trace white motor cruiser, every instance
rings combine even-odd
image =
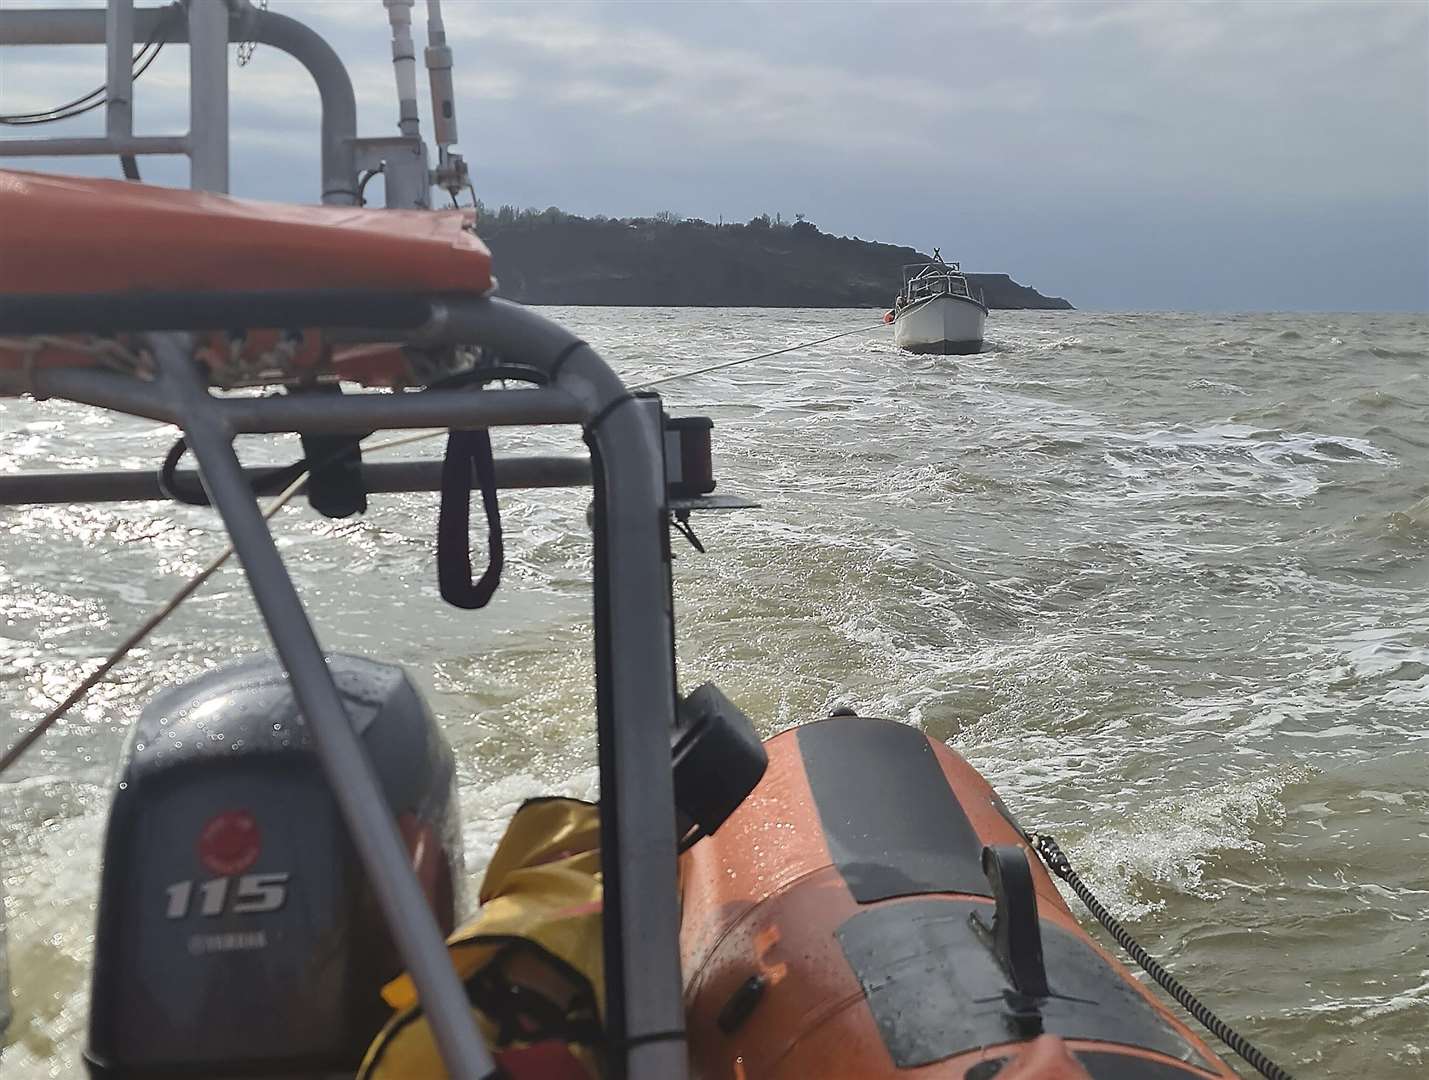
[[[975,353],[982,348],[985,321],[988,309],[981,294],[975,298],[958,263],[946,263],[936,247],[932,262],[904,266],[904,280],[892,314],[895,344],[916,353],[961,354]]]

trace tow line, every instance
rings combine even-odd
[[[136,647],[225,564],[233,553],[233,546],[229,545],[176,592],[172,598],[159,608],[126,638],[56,706],[21,736],[0,758],[0,775],[4,774],[13,764]],[[662,377],[634,385],[630,390],[641,390],[793,352],[882,327],[882,322],[846,331],[779,349],[694,370]],[[311,467],[302,469],[289,486],[281,492],[263,513],[265,520],[270,519],[303,489]],[[364,447],[366,452],[390,449],[433,439],[444,431],[419,433]]]
[[[1028,832],[1024,836],[1052,873],[1068,883],[1083,903],[1134,961],[1146,972],[1192,1016],[1239,1056],[1269,1080],[1293,1080],[1292,1076],[1231,1027],[1174,977],[1142,947],[1096,897],[1072,867],[1068,858],[1051,835]]]

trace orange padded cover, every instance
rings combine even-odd
[[[475,215],[466,211],[383,210],[270,203],[117,180],[73,178],[0,169],[0,294],[102,293],[145,291],[325,289],[385,289],[395,291],[486,293],[492,286],[490,252],[472,230]]]

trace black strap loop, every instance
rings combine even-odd
[[[180,483],[177,477],[177,467],[189,449],[186,440],[181,436],[169,449],[158,473],[158,485],[162,493],[177,502],[190,506],[207,507],[211,505],[206,492],[201,486],[191,489]],[[275,467],[250,484],[255,497],[280,493],[307,470],[308,458],[303,458],[288,466]]]
[[[454,606],[470,610],[485,607],[497,589],[504,564],[504,549],[495,477],[494,459],[489,431],[481,429],[468,431],[450,430],[442,470],[437,542],[437,557],[439,588],[443,599]],[[470,555],[470,501],[473,468],[480,488],[488,530],[488,565],[478,581],[473,582]]]

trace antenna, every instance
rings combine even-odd
[[[399,102],[399,129],[404,136],[415,137],[419,135],[419,118],[416,93],[415,49],[411,33],[411,18],[415,0],[383,0],[392,29],[392,56]]]
[[[455,202],[459,192],[470,185],[467,168],[461,155],[451,152],[450,147],[458,142],[453,75],[453,53],[447,44],[440,0],[427,0],[427,23],[429,43],[424,55],[431,89],[434,131],[438,157],[437,167],[433,175],[433,182],[448,191]]]

